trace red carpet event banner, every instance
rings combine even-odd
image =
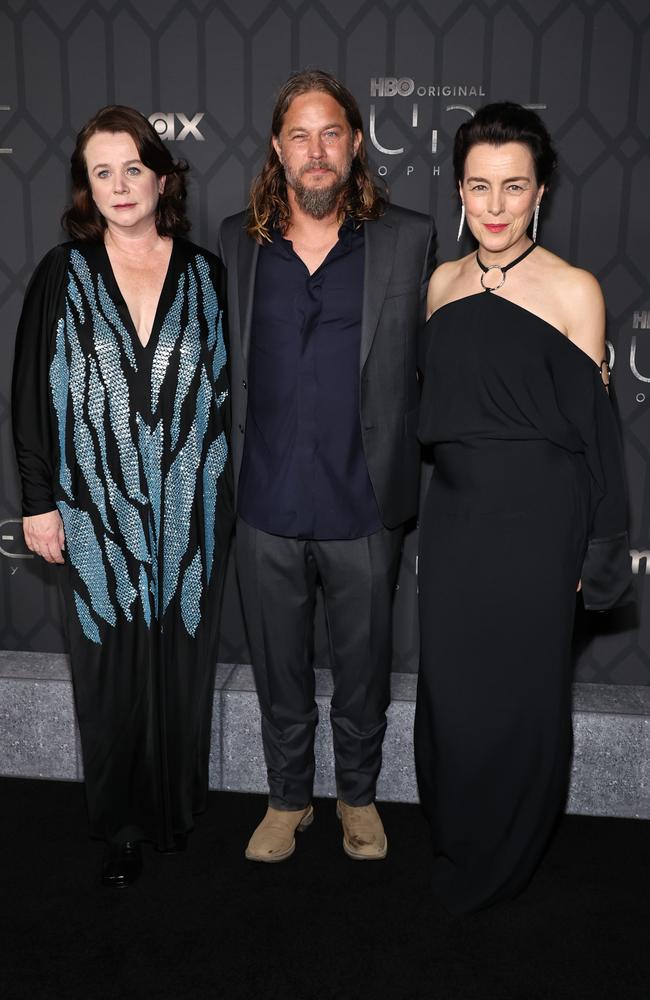
[[[629,490],[632,557],[638,596],[638,610],[596,615],[579,611],[576,635],[577,679],[588,682],[650,684],[650,597],[646,583],[650,557],[650,198],[650,12],[646,0],[432,2],[345,0],[315,2],[252,0],[56,0],[2,0],[0,7],[0,175],[2,198],[0,241],[0,307],[3,353],[0,381],[0,649],[58,651],[65,649],[54,571],[30,556],[22,540],[19,497],[10,426],[10,380],[15,330],[26,285],[37,262],[50,247],[65,239],[59,221],[67,200],[69,160],[78,128],[100,107],[112,103],[132,105],[147,115],[175,155],[190,162],[190,202],[194,241],[215,251],[221,218],[244,208],[250,183],[263,159],[275,95],[291,71],[307,67],[329,70],[343,80],[361,103],[370,160],[396,203],[436,216],[439,235],[439,262],[470,251],[470,243],[456,244],[458,218],[451,160],[452,139],[459,124],[487,101],[510,99],[540,111],[559,150],[559,173],[550,197],[544,199],[538,242],[599,277],[608,306],[608,350],[624,441]],[[417,671],[416,535],[412,530],[405,543],[395,605],[394,670]],[[249,662],[235,578],[231,566],[225,602],[220,661]],[[319,663],[327,666],[327,645],[321,620]]]

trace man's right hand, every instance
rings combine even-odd
[[[65,547],[65,538],[63,525],[60,515],[57,509],[43,514],[23,517],[23,532],[26,545],[29,550],[45,559],[49,563],[64,564],[63,551]]]

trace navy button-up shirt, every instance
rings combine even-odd
[[[250,525],[270,533],[296,538],[347,539],[368,536],[382,527],[363,449],[359,411],[360,349],[364,267],[364,232],[348,221],[339,230],[339,240],[313,275],[278,230],[273,232],[273,241],[260,249],[256,275],[249,364],[247,425],[239,484],[238,514]]]

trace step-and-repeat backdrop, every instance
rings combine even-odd
[[[249,185],[262,160],[275,93],[291,71],[306,67],[327,69],[343,79],[360,101],[373,168],[385,179],[395,202],[436,215],[440,261],[459,254],[450,149],[456,127],[482,103],[509,98],[540,110],[560,149],[559,178],[551,198],[545,198],[540,233],[542,245],[597,274],[607,298],[609,347],[629,478],[632,553],[639,594],[638,610],[592,616],[579,611],[576,641],[578,679],[597,682],[650,684],[650,598],[646,584],[650,552],[650,196],[650,14],[646,0],[538,0],[527,2],[435,0],[315,0],[56,0],[2,0],[0,7],[0,449],[0,648],[51,651],[66,649],[54,572],[27,554],[21,536],[18,487],[11,442],[9,392],[15,328],[26,283],[40,256],[64,237],[58,223],[67,198],[68,160],[78,128],[106,103],[129,103],[147,115],[175,153],[191,163],[191,210],[194,240],[214,250],[220,220],[245,205]],[[394,669],[417,670],[416,530],[407,536],[396,599]],[[247,663],[248,655],[234,574],[230,568],[219,660]],[[327,645],[320,615],[318,660],[327,663]]]

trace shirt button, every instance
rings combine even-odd
[[[247,389],[247,381],[244,379],[242,379],[242,385],[244,389]]]
[[[243,433],[244,431],[244,427],[242,423],[239,423],[238,427],[240,432]]]

